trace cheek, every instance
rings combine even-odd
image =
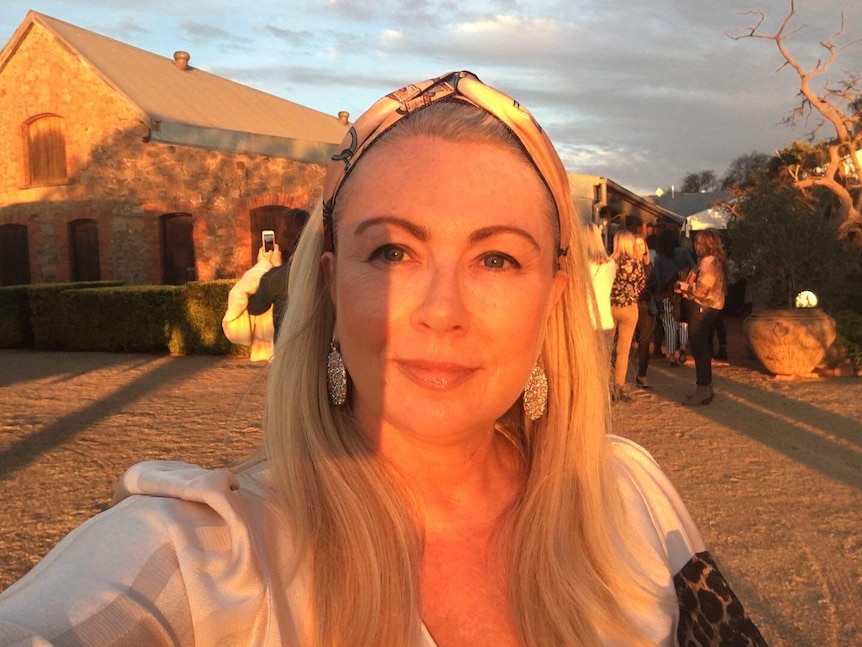
[[[346,350],[359,345],[380,344],[379,340],[387,335],[390,327],[392,301],[392,285],[370,272],[357,271],[349,267],[343,267],[343,271],[336,275],[333,292],[336,315],[336,335],[339,342]]]
[[[494,342],[525,349],[531,348],[542,338],[548,314],[553,303],[553,298],[548,296],[549,286],[541,281],[499,282],[492,286],[478,284],[471,287],[469,298],[472,323],[484,331]]]

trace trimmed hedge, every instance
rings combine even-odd
[[[175,354],[211,354],[248,355],[248,347],[234,345],[225,338],[221,326],[221,319],[227,307],[228,293],[235,280],[217,280],[208,282],[192,282],[182,286],[123,286],[118,283],[85,283],[18,286],[0,289],[0,347],[31,346],[37,349],[124,352],[167,352]]]
[[[65,312],[59,306],[58,297],[63,291],[89,287],[106,287],[121,286],[122,282],[110,281],[23,285],[0,287],[0,347],[20,347],[57,348],[62,347]]]
[[[31,322],[29,302],[27,288],[30,286],[9,286],[0,288],[0,348],[29,347],[33,345],[33,333]]]

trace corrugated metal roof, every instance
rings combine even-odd
[[[155,54],[31,10],[27,18],[43,25],[87,61],[108,82],[123,93],[153,121],[187,125],[197,128],[239,132],[332,145],[339,143],[348,128],[338,118],[226,79],[194,67],[193,51],[188,70],[179,69],[173,59]]]
[[[650,196],[649,199],[655,204],[684,217],[703,211],[716,203],[727,199],[729,195],[728,191],[721,190],[716,191],[693,193],[666,192],[659,196]]]

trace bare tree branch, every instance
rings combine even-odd
[[[812,140],[827,123],[835,133],[828,141],[829,162],[823,175],[813,176],[803,172],[801,165],[788,166],[788,171],[798,188],[824,187],[833,193],[838,200],[839,234],[862,246],[862,188],[857,188],[855,200],[848,187],[851,183],[862,184],[862,89],[862,78],[858,72],[848,72],[840,82],[823,81],[822,92],[818,92],[811,86],[814,79],[827,72],[840,55],[849,48],[862,43],[862,37],[838,43],[848,33],[845,11],[841,10],[839,27],[828,39],[818,42],[826,53],[812,68],[806,69],[788,48],[787,40],[804,30],[805,25],[792,26],[796,13],[795,0],[789,0],[789,8],[780,25],[772,34],[761,31],[766,18],[763,10],[749,11],[742,14],[756,17],[754,24],[736,35],[726,34],[732,39],[739,40],[747,38],[773,41],[783,60],[778,70],[789,67],[797,73],[801,103],[783,121],[790,124],[800,119],[808,120],[815,112],[821,119],[809,134]]]

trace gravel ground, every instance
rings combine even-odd
[[[649,374],[656,388],[614,408],[616,432],[645,445],[671,477],[692,512],[713,555],[771,646],[862,646],[862,379],[845,377],[781,381],[762,373],[739,348],[731,346],[731,365],[715,369],[716,400],[709,406],[689,409],[676,402],[695,380],[692,364],[671,370],[664,361],[654,361]],[[218,467],[234,464],[254,450],[260,439],[260,422],[267,369],[242,359],[0,350],[0,486],[4,495],[0,523],[0,591],[20,577],[72,528],[108,506],[114,481],[127,466],[141,460],[167,458]]]

